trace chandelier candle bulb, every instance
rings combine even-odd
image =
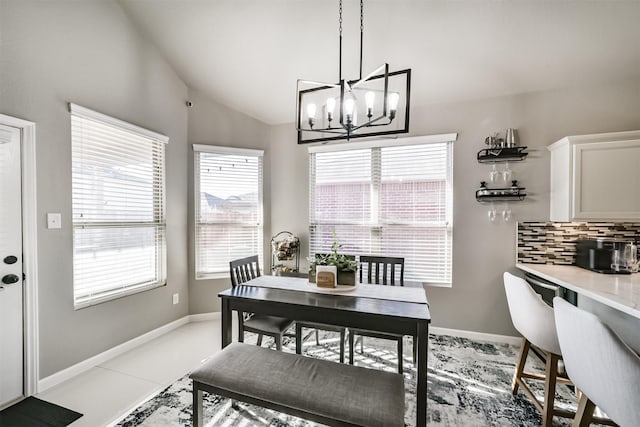
[[[316,109],[316,105],[312,103],[309,103],[307,107],[308,122],[311,128],[312,127],[313,127],[315,119]]]
[[[394,120],[396,112],[399,101],[399,94],[395,92],[388,94],[388,109],[389,107],[390,120]]]
[[[335,104],[336,102],[334,98],[331,97],[327,99],[326,103],[327,117],[329,124],[329,126],[333,118],[333,113],[335,108]]]
[[[375,100],[375,93],[372,91],[368,91],[365,96],[367,111],[367,116],[369,119],[374,115],[372,114]]]
[[[349,98],[344,101],[344,108],[346,116],[347,123],[351,123],[352,122],[355,104],[355,101],[351,98]]]

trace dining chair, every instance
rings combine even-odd
[[[360,265],[359,282],[378,285],[404,286],[404,258],[400,257],[386,257],[365,255],[359,257]],[[356,339],[360,341],[361,349],[362,354],[364,351],[364,336],[397,341],[398,368],[398,373],[403,374],[403,335],[397,334],[384,333],[363,329],[349,328],[349,363],[353,364]],[[415,364],[416,348],[414,338],[413,355]],[[366,275],[363,277],[363,270],[366,270]]]
[[[295,332],[297,342],[302,343],[302,336],[303,328],[308,328],[315,329],[315,333],[316,345],[320,345],[319,338],[319,332],[320,330],[339,333],[340,339],[340,350],[339,359],[340,363],[344,363],[344,359],[346,335],[346,327],[338,326],[324,323],[310,322],[296,321]],[[315,254],[315,258],[326,255],[324,254]],[[355,256],[347,255],[347,257],[353,257],[355,260]],[[297,347],[301,349],[301,345]],[[301,354],[301,351],[297,354]]]
[[[521,351],[512,382],[512,393],[516,395],[520,386],[531,400],[537,410],[542,414],[542,426],[551,426],[554,415],[571,418],[575,415],[571,412],[554,408],[556,384],[557,382],[570,383],[568,379],[558,376],[558,362],[562,359],[561,350],[556,332],[553,308],[546,304],[541,298],[529,285],[526,281],[505,271],[504,276],[504,286],[509,310],[514,327],[523,337]],[[543,354],[546,360],[545,375],[536,374],[524,371],[526,360],[532,345],[537,347]],[[544,401],[540,402],[523,379],[544,380]]]
[[[280,317],[238,312],[238,342],[244,342],[244,331],[258,334],[257,346],[261,346],[263,334],[274,338],[277,350],[282,350],[282,337],[285,331],[291,327],[293,320]],[[231,283],[233,288],[237,286],[261,275],[258,256],[255,255],[244,258],[234,260],[229,262],[230,268]]]
[[[359,258],[360,265],[359,278],[360,283],[404,286],[404,258],[400,257],[387,257],[364,255]],[[363,273],[366,269],[366,281],[363,281]]]
[[[572,305],[557,296],[554,300],[555,323],[567,373],[575,385],[582,392],[573,426],[587,426],[591,423],[595,406],[601,409],[614,421],[622,427],[640,426],[640,357],[614,332],[593,314]]]

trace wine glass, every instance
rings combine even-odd
[[[512,171],[510,168],[508,160],[506,163],[505,161],[505,170],[502,172],[503,180],[506,182],[510,181],[512,176]]]
[[[508,204],[505,204],[505,205],[502,211],[502,215],[503,219],[505,222],[509,222],[512,216],[512,212]]]
[[[493,162],[492,169],[489,174],[490,183],[491,182],[496,182],[498,178],[499,174],[499,170],[498,172],[495,162],[494,164]]]
[[[490,221],[493,222],[495,221],[497,214],[497,212],[493,203],[491,203],[490,207],[487,213]]]

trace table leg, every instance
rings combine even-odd
[[[427,423],[427,373],[428,369],[427,360],[428,324],[424,323],[419,323],[417,333],[417,375],[416,398],[417,398],[416,423],[416,427],[425,427]]]
[[[232,342],[232,312],[229,300],[223,297],[222,299],[221,320],[222,331],[221,335],[222,339],[221,348],[224,348]]]

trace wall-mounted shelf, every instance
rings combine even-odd
[[[489,148],[480,150],[477,154],[477,159],[479,163],[498,163],[518,161],[523,161],[529,153],[525,152],[527,146],[520,146],[516,147]]]
[[[487,188],[485,181],[481,182],[481,187],[476,192],[476,200],[479,202],[511,201],[522,201],[527,195],[524,191],[525,187],[519,187],[514,179],[512,187],[502,188],[495,188],[491,189]]]

